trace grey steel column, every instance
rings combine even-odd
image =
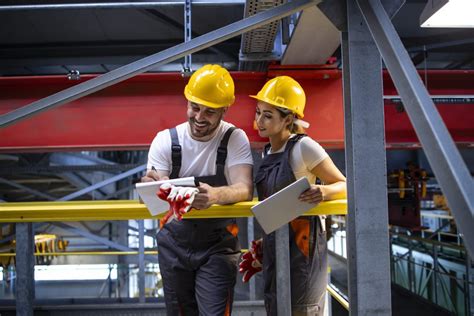
[[[33,309],[35,294],[34,269],[34,242],[33,223],[16,223],[16,230],[16,291],[15,295],[16,301],[16,311],[18,316],[33,316]]]
[[[415,282],[414,271],[413,271],[415,267],[414,266],[412,263],[414,259],[412,250],[411,249],[407,252],[409,252],[407,259],[407,269],[408,283],[409,291],[416,293],[416,287],[414,286]]]
[[[285,225],[275,231],[276,264],[276,278],[277,300],[277,315],[291,315],[291,290],[290,267],[289,238],[289,225]]]
[[[344,95],[346,164],[348,195],[347,243],[350,315],[391,315],[390,257],[389,251],[388,214],[386,171],[386,164],[381,59],[358,7],[354,1],[347,0],[347,32],[342,32],[343,87]]]
[[[315,5],[321,0],[295,0],[257,14],[213,31],[193,39],[191,41],[183,43],[116,69],[92,79],[86,81],[20,108],[2,115],[0,115],[0,128],[8,126],[18,121],[42,112],[51,108],[62,105],[112,85],[120,82],[151,69],[151,68],[171,62],[190,54],[204,49],[246,32],[284,17],[313,5]]]
[[[191,18],[191,1],[193,0],[185,0],[184,11],[184,41],[187,42],[191,40],[192,29]],[[190,72],[192,67],[192,55],[190,54],[185,56],[184,65],[184,71],[186,72]]]
[[[251,244],[251,242],[255,239],[254,232],[254,217],[248,217],[247,220],[247,241],[249,248]],[[255,286],[256,284],[255,277],[252,277],[249,281],[249,299],[252,301],[256,300],[256,290]]]
[[[434,287],[434,292],[435,304],[438,304],[438,289],[440,288],[439,279],[439,269],[438,252],[438,248],[437,246],[433,244],[433,265],[434,273],[433,271]]]
[[[466,289],[468,294],[467,297],[467,311],[468,311],[470,315],[474,315],[474,262],[471,258],[467,257],[466,260],[466,277],[467,285]]]
[[[145,270],[144,247],[144,231],[145,229],[144,224],[144,220],[138,220],[139,242],[139,255],[138,259],[139,265],[138,279],[139,297],[139,302],[141,303],[145,303]]]
[[[118,261],[117,270],[117,276],[118,288],[117,292],[119,298],[126,298],[130,297],[129,294],[129,285],[130,281],[129,274],[129,262],[125,256],[117,256]],[[128,221],[115,221],[116,232],[118,235],[116,240],[118,244],[124,245],[128,245]]]
[[[327,303],[324,312],[324,316],[332,316],[332,303],[333,301],[331,293],[328,293],[330,292],[326,290],[326,298],[327,296],[326,303]],[[328,286],[331,286],[332,282],[331,281],[331,269],[330,272],[328,274]],[[328,228],[331,229],[331,227]]]
[[[464,236],[466,247],[470,255],[474,258],[474,182],[439,113],[430,97],[396,31],[379,0],[357,0],[371,33],[388,69],[396,88],[400,95],[411,122],[422,145],[430,165],[446,197],[460,231]]]

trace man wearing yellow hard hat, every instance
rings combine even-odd
[[[198,189],[168,186],[161,186],[158,196],[170,202],[170,209],[157,236],[160,269],[163,280],[167,315],[225,315],[230,314],[236,277],[236,268],[240,253],[240,245],[236,236],[238,231],[235,219],[210,219],[190,220],[182,219],[183,214],[192,208],[205,209],[214,204],[228,204],[252,199],[253,194],[252,175],[253,162],[248,138],[244,132],[222,119],[234,100],[234,83],[228,71],[218,65],[205,65],[193,74],[183,92],[187,100],[187,121],[173,128],[159,132],[153,141],[148,154],[148,171],[142,181],[160,180],[193,176],[200,182]]]
[[[259,200],[264,199],[302,177],[307,177],[311,184],[310,188],[300,195],[299,200],[315,205],[324,200],[346,198],[346,180],[325,151],[318,143],[306,135],[303,129],[310,126],[303,120],[306,101],[304,90],[296,80],[287,76],[279,76],[267,82],[254,98],[257,99],[255,122],[260,136],[268,138],[270,143],[264,147],[261,163],[255,179]],[[327,282],[327,251],[324,218],[301,216],[289,223],[289,235],[292,315],[324,315],[324,298]],[[246,282],[256,273],[263,270],[265,307],[268,315],[277,315],[275,255],[275,234],[271,233],[258,240],[253,241],[248,252],[243,255],[239,270],[243,275],[243,281]],[[316,184],[316,179],[320,180],[322,184]]]

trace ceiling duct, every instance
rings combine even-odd
[[[287,46],[281,59],[281,65],[318,65],[325,64],[329,57],[331,57],[340,44],[340,32],[328,18],[321,11],[316,5],[303,11],[298,20],[297,24],[292,33],[290,41]]]
[[[278,20],[255,29],[242,35],[241,47],[240,52],[239,70],[252,70],[257,71],[262,70],[266,70],[267,62],[275,58],[272,53],[273,51],[275,39],[278,32],[280,20]],[[267,10],[285,3],[288,1],[284,0],[247,0],[245,5],[244,16],[245,18]]]

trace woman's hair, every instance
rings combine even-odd
[[[291,122],[287,127],[293,135],[294,134],[301,134],[305,133],[305,132],[304,128],[299,125],[294,123],[294,121],[296,118],[295,114],[291,111],[288,109],[280,107],[275,107],[283,119],[289,115],[291,115],[293,116],[293,120]]]

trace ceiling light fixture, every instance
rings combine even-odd
[[[420,26],[425,27],[459,28],[474,28],[474,20],[473,16],[474,10],[474,0],[428,0],[428,1],[420,17]]]

